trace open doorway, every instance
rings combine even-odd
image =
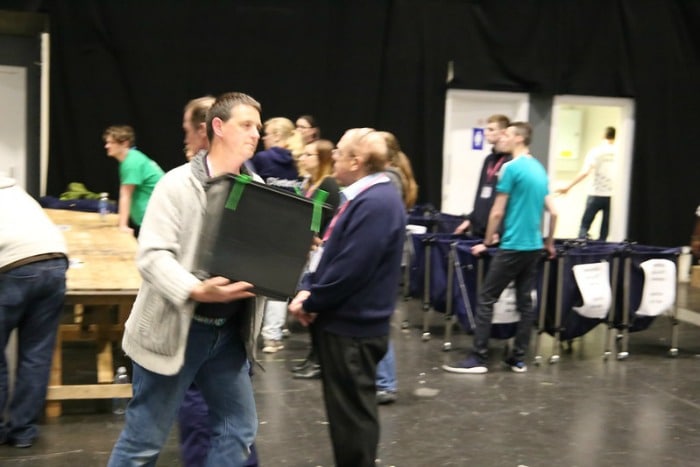
[[[0,65],[0,100],[3,104],[4,111],[0,114],[0,176],[13,177],[22,188],[26,187],[26,166],[27,162],[26,153],[26,98],[27,94],[26,83],[26,68],[22,67]]]
[[[485,141],[484,132],[488,117],[495,114],[502,114],[513,120],[527,120],[529,108],[529,94],[453,89],[448,89],[446,97],[443,154],[442,198],[440,211],[451,214],[459,215],[471,212],[482,166],[485,158],[491,151],[491,146]]]
[[[603,142],[606,127],[615,127],[615,142],[614,157],[611,164],[612,191],[610,197],[610,216],[608,241],[623,241],[627,235],[628,213],[632,159],[632,143],[634,135],[634,103],[633,99],[581,96],[556,96],[553,103],[548,166],[552,190],[565,187],[580,173],[589,151]],[[564,195],[555,196],[555,201],[560,215],[555,233],[556,238],[578,238],[582,218],[595,176],[592,172]],[[598,211],[588,232],[591,238],[599,239],[602,213]]]

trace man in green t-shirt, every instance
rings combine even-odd
[[[118,211],[118,225],[121,231],[132,233],[137,237],[149,199],[155,185],[163,175],[163,171],[157,163],[134,147],[135,139],[133,128],[126,125],[115,125],[107,128],[103,134],[107,155],[113,157],[119,161],[120,189]]]

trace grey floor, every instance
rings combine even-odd
[[[472,339],[457,331],[451,352],[443,352],[443,316],[433,315],[430,341],[421,340],[422,308],[417,300],[401,301],[392,334],[396,347],[400,392],[397,404],[380,407],[382,430],[379,466],[461,466],[528,467],[551,466],[590,467],[683,466],[700,465],[700,326],[700,290],[681,285],[679,292],[680,315],[684,321],[679,324],[679,355],[669,358],[671,324],[666,317],[657,318],[650,329],[630,336],[630,355],[626,360],[602,359],[604,328],[600,326],[574,342],[569,352],[562,348],[560,362],[551,365],[552,339],[544,337],[544,362],[524,374],[514,374],[498,366],[504,342],[494,341],[490,371],[487,375],[453,375],[439,370],[442,363],[463,357]],[[284,350],[272,356],[261,356],[267,371],[254,376],[260,424],[257,443],[262,466],[332,466],[332,459],[319,382],[293,380],[288,369],[305,355],[308,338],[302,329],[294,328]],[[42,422],[40,439],[29,450],[0,445],[0,466],[104,466],[123,421],[110,413],[107,401],[82,401],[65,404],[64,415],[56,420]],[[69,362],[66,379],[92,378],[90,346],[66,348]],[[180,466],[175,430],[160,456],[158,466]],[[412,324],[408,329],[400,329],[404,317]]]

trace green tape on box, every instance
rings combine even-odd
[[[232,188],[226,203],[225,205],[225,209],[236,210],[237,207],[245,187],[248,184],[252,181],[252,177],[246,174],[242,174],[235,177],[235,182]]]
[[[316,233],[320,233],[321,222],[322,218],[323,206],[325,202],[328,197],[328,192],[323,190],[317,190],[313,198],[313,209],[312,216],[311,229],[310,230]]]

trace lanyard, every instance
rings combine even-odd
[[[504,155],[497,160],[495,164],[493,163],[489,164],[487,168],[487,177],[486,182],[490,182],[497,173],[503,163],[505,159]]]
[[[340,216],[344,213],[351,201],[352,200],[348,200],[340,207],[332,219],[325,231],[322,239],[324,243],[330,238],[332,232]],[[385,182],[388,179],[385,177],[380,177],[373,180],[368,184],[358,191],[356,197],[361,193],[365,191],[371,187],[379,183]]]

